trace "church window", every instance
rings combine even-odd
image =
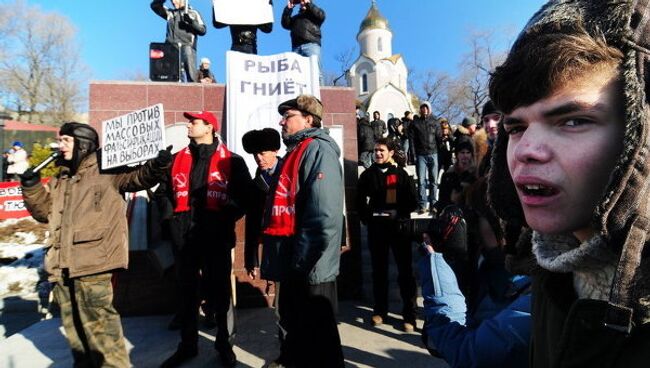
[[[382,38],[380,36],[378,39],[378,51],[380,52],[384,51],[383,50]]]
[[[368,77],[365,73],[361,75],[361,93],[367,93],[368,91]]]

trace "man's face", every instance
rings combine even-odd
[[[476,126],[476,124],[472,124],[467,127],[467,128],[469,132],[469,135],[473,135],[476,131],[477,124]]]
[[[262,151],[254,154],[254,158],[257,165],[260,170],[267,170],[272,169],[277,161],[277,151]]]
[[[185,0],[172,0],[172,3],[176,9],[178,9],[182,8],[185,4]]]
[[[205,138],[213,133],[212,130],[212,126],[208,123],[204,122],[204,120],[200,119],[193,119],[189,121],[187,126],[188,130],[188,137],[191,139],[198,139]]]
[[[373,115],[373,119],[376,120],[380,119],[380,114],[378,112],[374,112]]]
[[[280,125],[282,128],[282,134],[283,138],[290,136],[300,131],[311,127],[311,115],[304,116],[301,111],[294,109],[289,109],[284,112],[280,121]]]
[[[425,105],[420,107],[420,116],[424,118],[425,117],[427,117],[429,113],[429,109],[428,106]]]
[[[620,93],[611,70],[590,74],[559,88],[549,96],[530,105],[517,108],[511,113],[505,116],[504,127],[509,136],[507,158],[510,174],[514,182],[527,222],[533,230],[548,234],[572,233],[581,240],[588,238],[593,232],[591,221],[595,209],[602,197],[617,159],[621,151],[624,131],[623,116],[616,98]]]
[[[74,143],[74,137],[67,135],[62,135],[58,137],[58,146],[59,150],[63,156],[64,160],[68,161],[72,160],[73,155]]]
[[[498,130],[498,123],[501,117],[501,114],[497,112],[485,115],[482,119],[483,125],[485,128],[487,133],[490,140],[495,140],[497,136]]]
[[[202,63],[201,64],[201,69],[206,70],[208,70],[210,67],[210,63],[204,63],[206,62]]]
[[[473,156],[471,151],[467,149],[461,149],[460,151],[456,152],[457,164],[458,167],[463,171],[467,170],[470,166],[472,162],[472,158]]]
[[[383,164],[387,162],[393,157],[394,153],[394,151],[389,150],[387,146],[382,144],[376,144],[374,147],[375,162],[378,164]]]

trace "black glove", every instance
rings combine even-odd
[[[158,168],[164,168],[168,166],[171,162],[172,160],[172,154],[171,152],[173,145],[169,145],[165,150],[160,150],[157,156],[153,161],[153,165]]]
[[[189,13],[185,13],[182,18],[185,23],[189,25],[191,25],[193,23],[194,19],[193,15],[192,15]]]
[[[23,187],[31,187],[36,185],[40,183],[41,177],[39,172],[34,172],[33,169],[29,168],[24,173],[19,175],[20,177],[21,183]]]

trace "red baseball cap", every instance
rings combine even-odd
[[[213,127],[214,128],[214,132],[219,132],[220,128],[219,123],[216,117],[210,112],[206,111],[203,111],[199,113],[191,112],[184,112],[184,117],[191,120],[192,119],[201,119],[206,122],[210,123]]]

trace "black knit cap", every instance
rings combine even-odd
[[[498,111],[491,100],[488,100],[483,106],[481,114],[481,118],[485,117],[487,115],[494,113],[498,113]]]
[[[462,150],[467,150],[471,152],[473,156],[474,154],[474,145],[471,139],[467,138],[463,138],[461,137],[455,142],[454,147],[454,152],[459,152]]]
[[[242,138],[243,149],[249,154],[253,154],[265,151],[278,151],[280,148],[280,135],[277,130],[270,128],[265,128],[261,130],[252,130],[244,134]]]

